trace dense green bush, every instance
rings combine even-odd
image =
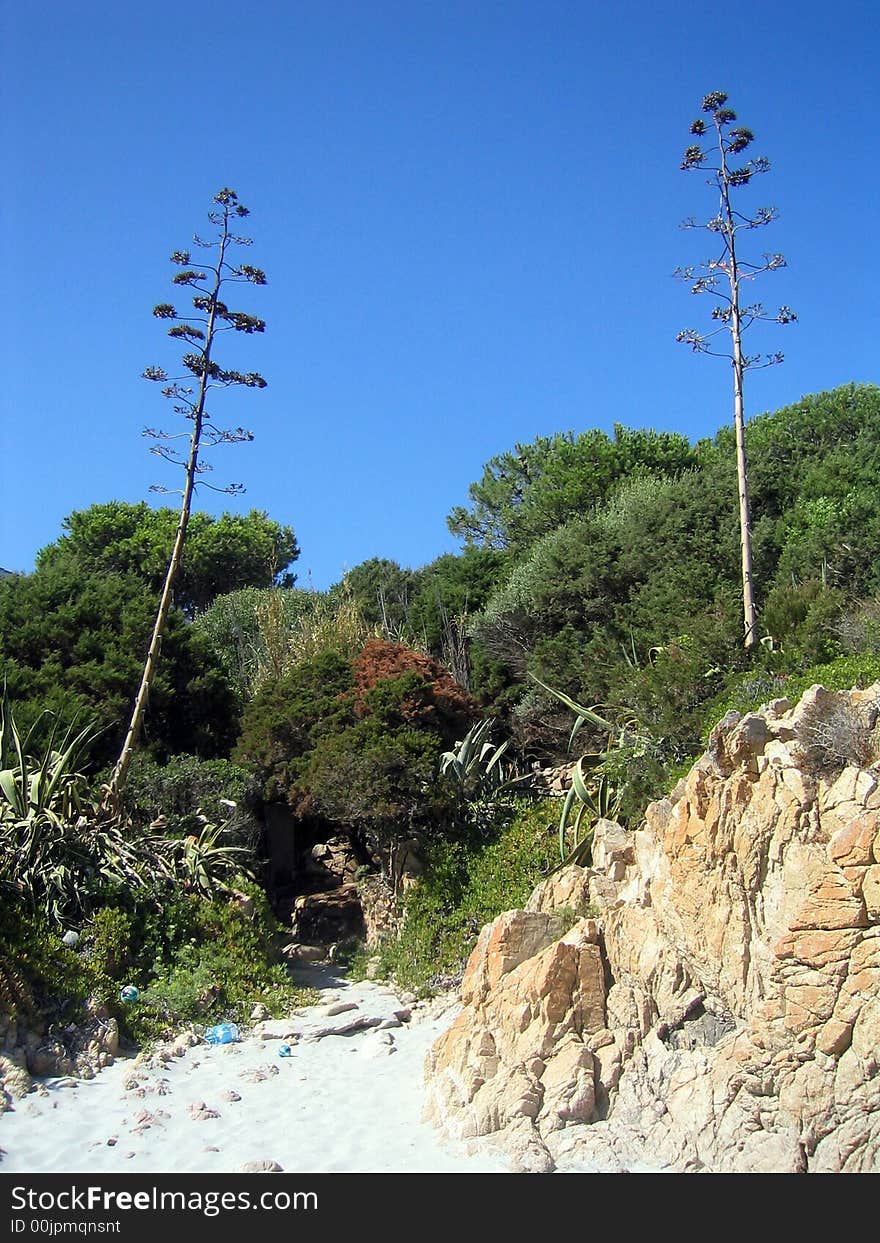
[[[63,944],[58,930],[51,927],[42,915],[27,913],[19,903],[5,901],[0,904],[0,969],[4,975],[8,972],[19,982],[7,1008],[28,1018],[48,1016],[59,1022],[74,1022],[82,1017],[83,1004],[95,988],[96,979],[87,962],[76,952]]]
[[[234,758],[256,774],[266,798],[287,801],[300,816],[315,816],[390,839],[431,821],[432,784],[443,748],[467,731],[470,701],[436,662],[398,644],[370,640],[353,662],[339,653],[325,653],[299,666],[285,678],[262,689],[245,711],[242,734]]]
[[[829,690],[848,690],[854,687],[865,687],[880,680],[880,653],[870,652],[865,654],[840,656],[831,662],[811,666],[797,673],[774,673],[764,670],[752,671],[731,679],[722,694],[709,705],[704,724],[704,738],[727,711],[734,710],[744,713],[755,710],[775,698],[787,698],[793,707],[808,688],[818,684]]]
[[[218,596],[193,621],[194,630],[203,635],[225,671],[241,705],[245,704],[265,682],[285,673],[289,643],[297,624],[315,608],[317,593],[301,589],[273,587],[247,587]]]
[[[300,555],[293,531],[254,509],[246,515],[226,513],[218,517],[200,511],[192,512],[187,529],[186,553],[175,587],[175,601],[188,617],[205,608],[221,593],[248,587],[269,587],[278,582],[287,587],[294,582],[287,568]],[[63,572],[72,580],[79,575],[114,575],[141,580],[155,596],[163,585],[179,519],[178,511],[169,507],[152,508],[143,502],[135,504],[113,501],[73,512],[62,521],[63,535],[37,555],[37,574],[52,568]]]
[[[18,575],[0,579],[0,676],[7,680],[23,733],[36,723],[38,740],[46,739],[49,727],[41,717],[46,708],[70,720],[76,715],[96,722],[102,729],[91,754],[96,766],[116,761],[141,675],[157,605],[150,586],[134,574],[81,572],[63,562],[50,561],[31,575]],[[227,754],[237,732],[238,709],[229,682],[204,637],[197,634],[178,609],[171,612],[145,721],[143,744],[159,756],[188,751],[207,757]]]
[[[558,800],[517,798],[473,810],[471,827],[448,837],[434,839],[428,847],[424,874],[404,899],[402,936],[382,944],[379,953],[382,973],[396,979],[401,986],[423,992],[451,985],[460,975],[482,927],[503,911],[523,906],[535,885],[557,862],[556,828],[559,812]]]
[[[137,1041],[173,1033],[185,1021],[201,1027],[222,1020],[245,1022],[256,1002],[263,1002],[272,1014],[287,1012],[304,1001],[304,992],[294,987],[279,948],[284,934],[271,912],[266,895],[258,887],[244,883],[241,887],[254,904],[253,916],[248,916],[238,903],[181,897],[168,903],[161,911],[147,912],[138,922],[137,951],[128,964],[126,980],[138,984],[141,998],[123,1011],[126,1030]]]
[[[234,761],[255,775],[266,799],[286,801],[307,768],[309,756],[323,738],[336,734],[355,723],[354,700],[354,672],[350,660],[338,652],[327,652],[296,668],[280,681],[266,683],[247,706],[243,715],[241,734],[233,753]]]
[[[437,772],[443,739],[429,731],[401,726],[393,729],[376,717],[368,717],[333,737],[325,739],[316,749],[298,786],[294,807],[301,814],[319,814],[328,820],[360,830],[379,840],[392,839],[430,825],[433,803],[432,784]]]
[[[447,520],[451,532],[471,543],[523,553],[529,546],[569,517],[603,502],[618,479],[634,474],[647,474],[658,477],[678,474],[694,464],[694,450],[683,435],[644,429],[633,430],[615,423],[612,438],[595,428],[575,436],[572,432],[537,438],[531,444],[518,444],[513,451],[496,456],[486,466],[481,480],[469,488],[470,506],[454,508]]]
[[[143,667],[177,522],[175,511],[113,502],[73,513],[64,520],[64,535],[39,553],[34,573],[0,578],[0,675],[5,676],[19,709],[20,724],[27,729],[47,707],[70,718],[77,712],[96,721],[104,730],[93,755],[96,763],[107,764],[117,757]],[[229,675],[204,633],[187,622],[194,612],[207,607],[222,587],[268,586],[281,577],[298,552],[293,532],[254,510],[248,516],[192,514],[185,554],[144,724],[144,745],[160,757],[188,751],[207,758],[228,754],[237,732],[238,707]]]
[[[162,765],[147,753],[138,752],[134,757],[123,794],[123,805],[136,824],[145,826],[162,816],[163,833],[176,836],[197,832],[206,819],[226,825],[232,837],[251,844],[255,842],[260,828],[257,816],[258,792],[256,780],[251,773],[227,760],[202,760],[193,755],[172,756]]]
[[[90,998],[104,1003],[119,1022],[123,1037],[138,1042],[173,1035],[184,1024],[195,1024],[198,1030],[218,1020],[246,1021],[255,1003],[263,1002],[272,1014],[284,1013],[309,999],[304,991],[294,987],[279,949],[284,934],[272,913],[263,891],[243,881],[242,890],[253,903],[253,914],[248,916],[237,902],[179,894],[160,905],[129,900],[126,906],[102,906],[83,927],[77,949],[67,948],[41,916],[30,916],[11,903],[0,908],[0,984],[5,977],[4,964],[11,964],[23,993],[18,1009],[31,1011],[30,1017],[60,1024],[84,1021],[84,1003]],[[122,1004],[119,991],[125,984],[136,984],[141,995],[135,1004]]]

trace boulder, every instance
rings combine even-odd
[[[333,889],[302,895],[296,899],[291,919],[293,940],[298,943],[324,946],[364,935],[364,920],[357,885],[348,882]]]
[[[850,693],[813,688],[793,711],[785,699],[749,715],[728,714],[712,733],[709,750],[669,796],[648,807],[644,822],[632,833],[608,821],[597,825],[590,868],[568,868],[539,884],[524,911],[507,911],[481,932],[462,981],[461,1012],[427,1053],[427,1115],[448,1134],[503,1146],[515,1168],[748,1172],[880,1172],[880,797],[874,761],[880,684]],[[599,912],[560,933],[559,910]]]

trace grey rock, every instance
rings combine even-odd
[[[329,1017],[331,1017],[358,1009],[357,1003],[349,1001],[338,1001],[323,1007],[319,1012]]]

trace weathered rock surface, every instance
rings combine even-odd
[[[814,687],[793,711],[783,699],[743,718],[730,713],[713,732],[708,751],[669,797],[651,805],[636,833],[604,820],[597,827],[591,868],[568,868],[539,885],[524,911],[508,911],[483,930],[462,982],[462,1012],[427,1055],[428,1115],[452,1137],[490,1137],[527,1170],[594,1168],[738,1171],[880,1171],[880,786],[876,769],[879,685],[840,695]],[[598,911],[559,935],[557,910]]]
[[[13,1102],[27,1094],[33,1086],[32,1077],[65,1076],[92,1079],[96,1071],[110,1064],[119,1053],[119,1027],[103,1004],[94,999],[86,1003],[83,1021],[63,1028],[52,1026],[47,1030],[44,1022],[34,1017],[4,1015],[0,1023],[0,1112],[13,1107]]]
[[[357,885],[353,883],[344,883],[333,889],[302,895],[296,899],[291,917],[292,934],[295,942],[307,946],[328,946],[333,943],[364,935],[364,918]]]

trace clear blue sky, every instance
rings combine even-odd
[[[774,167],[748,191],[750,204],[775,204],[781,219],[756,237],[758,248],[784,251],[790,268],[764,280],[765,301],[792,304],[801,323],[753,338],[755,347],[785,350],[785,364],[751,376],[746,401],[752,414],[846,382],[880,381],[877,279],[872,267],[880,190],[875,127],[880,110],[880,13],[875,0],[744,2],[734,6],[539,0],[269,0],[134,4],[2,0],[3,274],[0,566],[27,571],[70,511],[113,498],[143,500],[152,481],[178,487],[173,471],[148,453],[140,429],[169,421],[168,406],[139,372],[177,357],[151,307],[171,298],[169,254],[204,230],[212,193],[230,184],[251,209],[252,261],[268,271],[266,290],[242,289],[241,307],[267,319],[265,338],[236,338],[233,364],[264,372],[269,388],[225,397],[220,415],[254,429],[255,443],[214,453],[218,477],[247,483],[240,501],[204,494],[198,504],[208,510],[260,508],[294,527],[301,545],[300,580],[324,588],[365,557],[386,556],[416,567],[455,547],[444,520],[492,455],[541,434],[624,423],[706,436],[731,417],[729,368],[675,343],[678,328],[706,326],[709,305],[670,278],[676,265],[704,257],[698,236],[678,231],[681,218],[709,213],[713,202],[701,178],[678,169],[703,94],[722,88]]]

